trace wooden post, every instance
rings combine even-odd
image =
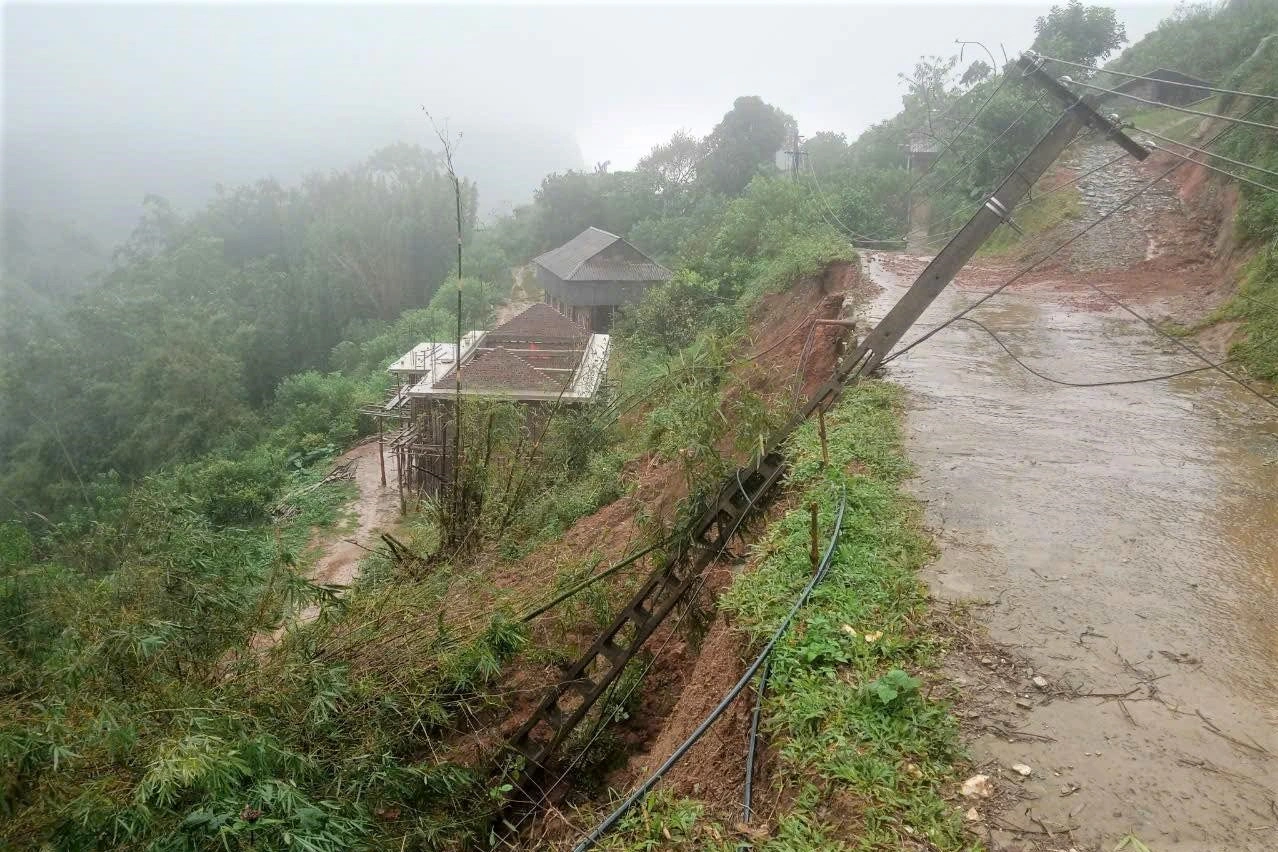
[[[406,515],[406,504],[404,492],[404,476],[405,458],[408,451],[401,447],[397,454],[397,476],[401,516]]]
[[[819,539],[818,506],[816,502],[809,503],[810,521],[810,559],[814,572],[817,568],[819,561]]]
[[[379,415],[377,419],[378,425],[378,437],[380,477],[381,487],[385,488],[387,484],[386,476],[384,450],[384,439],[383,435],[384,429],[384,419]]]
[[[823,469],[829,467],[829,461],[826,429],[824,415],[824,408],[818,408],[818,431],[822,457]]]

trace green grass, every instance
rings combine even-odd
[[[929,698],[923,686],[936,666],[938,645],[925,620],[926,592],[915,573],[932,551],[920,528],[917,507],[898,491],[910,469],[901,450],[899,389],[873,381],[852,390],[826,418],[832,467],[823,470],[814,428],[805,425],[792,441],[789,486],[801,506],[771,526],[755,549],[764,556],[755,570],[738,578],[719,603],[756,649],[769,636],[810,576],[808,502],[818,503],[821,526],[829,535],[842,491],[847,498],[843,529],[830,571],[774,652],[772,678],[764,708],[764,731],[781,760],[769,784],[784,789],[782,811],[753,848],[767,850],[830,850],[969,849],[978,845],[964,830],[959,810],[944,798],[956,781],[956,765],[961,759],[957,724],[944,705]],[[690,848],[727,849],[736,844],[733,832],[706,818],[700,802],[654,794],[642,811],[633,812],[606,844],[609,849],[637,851],[679,841]]]
[[[1271,382],[1278,381],[1278,241],[1260,250],[1245,268],[1239,290],[1232,300],[1211,316],[1209,320],[1242,320],[1244,332],[1243,337],[1231,347],[1230,355],[1241,361],[1253,376]]]
[[[1129,102],[1143,108],[1137,109],[1124,108],[1120,110],[1126,121],[1130,121],[1138,129],[1133,132],[1133,136],[1139,139],[1141,129],[1161,134],[1180,141],[1189,141],[1202,120],[1201,117],[1175,110],[1157,107],[1146,107],[1136,102]],[[1187,105],[1186,108],[1201,112],[1220,113],[1220,96],[1214,96],[1200,102]]]
[[[1000,225],[978,251],[978,256],[995,257],[1012,253],[1022,248],[1025,242],[1077,217],[1081,210],[1081,197],[1076,184],[1046,195],[1040,191],[1034,200],[1021,203],[1015,208],[1012,219],[1025,235],[1020,234],[1006,225]]]

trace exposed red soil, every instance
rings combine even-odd
[[[647,641],[648,652],[654,655],[642,689],[638,710],[615,730],[633,756],[606,780],[613,789],[625,789],[674,749],[743,672],[743,644],[714,606],[720,592],[730,584],[736,571],[731,554],[709,570],[693,606],[684,605]],[[868,297],[869,291],[857,264],[835,264],[822,275],[802,280],[786,292],[766,296],[751,318],[751,333],[724,397],[729,401],[747,389],[765,396],[771,403],[793,394],[797,371],[800,392],[805,395],[832,374],[847,328],[815,325],[813,320],[838,318],[845,313],[845,304]],[[637,518],[643,515],[669,525],[688,491],[680,462],[647,455],[629,464],[624,471],[631,493],[572,524],[563,537],[513,564],[494,563],[489,577],[495,590],[533,600],[543,595],[563,568],[593,557],[602,566],[619,560],[644,539]],[[725,819],[734,819],[744,770],[742,750],[751,704],[747,697],[738,702],[669,777],[675,789],[711,803]],[[497,687],[508,699],[484,730],[470,732],[458,747],[476,760],[514,732],[541,697],[543,689],[563,675],[554,663],[512,665]],[[592,623],[567,623],[553,613],[534,625],[535,641],[560,647],[581,647],[593,638],[596,629]],[[527,831],[538,849],[553,843],[568,827],[555,808],[569,792],[558,788],[548,797],[553,807]],[[698,643],[695,629],[708,614],[711,623]],[[634,577],[651,568],[651,556],[637,564]],[[633,579],[624,574],[610,581],[614,590]],[[784,511],[784,501],[771,512]]]

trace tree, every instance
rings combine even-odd
[[[648,154],[637,163],[636,171],[649,176],[655,190],[667,208],[685,209],[706,154],[706,142],[684,130],[678,130],[667,143],[654,146]]]
[[[851,151],[844,134],[827,131],[820,131],[804,142],[802,147],[809,167],[815,172],[823,176],[846,166]]]
[[[960,79],[960,85],[966,87],[976,84],[988,78],[993,72],[992,67],[982,60],[978,59],[973,62],[964,73]]]
[[[710,191],[731,195],[738,195],[761,168],[774,166],[776,153],[783,148],[788,135],[796,125],[793,118],[756,96],[744,96],[736,99],[732,108],[713,130],[707,140],[707,152],[703,172],[699,177]]]
[[[1048,15],[1039,17],[1035,24],[1036,37],[1032,46],[1034,50],[1054,57],[1094,67],[1127,41],[1124,25],[1119,22],[1114,9],[1102,6],[1084,6],[1081,0],[1070,0],[1065,6],[1052,6]]]
[[[898,74],[899,79],[906,84],[906,94],[902,97],[904,119],[915,129],[921,128],[935,137],[939,129],[933,126],[933,119],[942,112],[949,97],[949,89],[958,57],[922,56],[916,63],[911,75]]]

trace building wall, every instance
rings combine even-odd
[[[600,281],[563,281],[541,267],[537,267],[537,282],[544,293],[544,301],[587,330],[603,333],[609,329],[613,316],[618,308],[639,302],[648,288],[662,282],[652,281],[630,282]]]

